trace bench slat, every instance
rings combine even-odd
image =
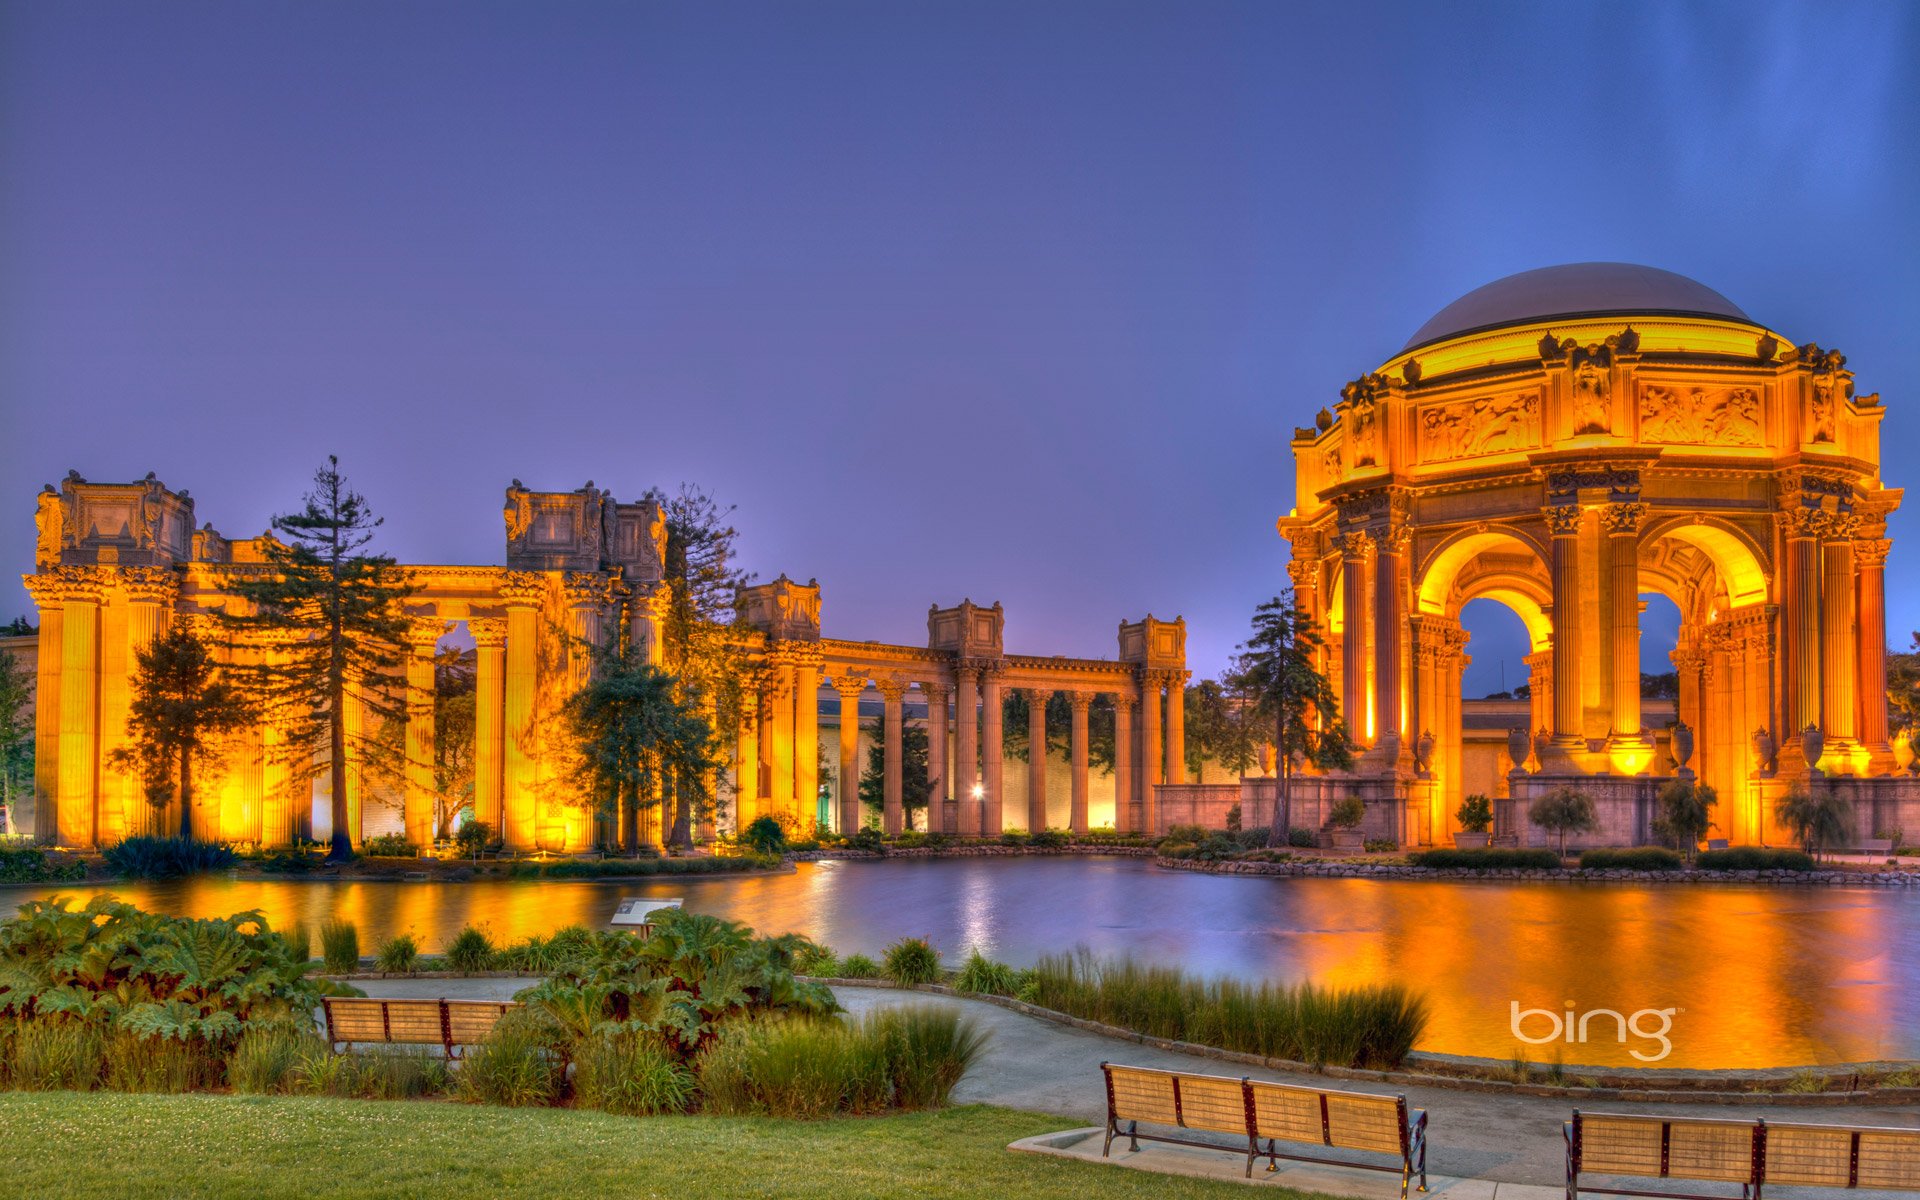
[[[1248,1134],[1244,1090],[1240,1079],[1182,1074],[1179,1079],[1182,1123],[1187,1128],[1237,1134],[1244,1137]]]
[[[1398,1102],[1392,1097],[1328,1092],[1327,1096],[1328,1144],[1338,1147],[1398,1154],[1402,1148],[1402,1122]]]
[[[1254,1081],[1250,1085],[1253,1096],[1257,1134],[1261,1137],[1295,1142],[1318,1143],[1323,1141],[1321,1094],[1316,1090]]]

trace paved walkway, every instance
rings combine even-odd
[[[955,1102],[988,1104],[1062,1115],[1087,1126],[1104,1122],[1104,1096],[1098,1064],[1107,1060],[1134,1065],[1321,1085],[1327,1080],[1157,1050],[1045,1021],[980,1001],[887,989],[837,988],[840,1002],[853,1014],[888,1005],[921,1003],[961,1008],[993,1034],[986,1052],[954,1092]],[[1561,1125],[1573,1106],[1562,1100],[1417,1087],[1404,1089],[1410,1105],[1430,1110],[1429,1169],[1437,1176],[1509,1184],[1546,1185],[1561,1193],[1565,1174]],[[1677,1115],[1783,1119],[1920,1128],[1920,1106],[1813,1108],[1695,1104],[1666,1105],[1589,1102],[1581,1106],[1592,1111],[1672,1111]],[[525,980],[368,980],[357,984],[370,995],[505,999],[526,986]],[[1383,1177],[1361,1172],[1337,1172],[1338,1177],[1365,1176],[1348,1194],[1375,1195]],[[1341,1081],[1342,1088],[1390,1094],[1401,1089],[1383,1084]],[[1317,1179],[1311,1183],[1283,1180],[1296,1186],[1335,1190]],[[1502,1200],[1521,1200],[1517,1189],[1501,1189]],[[1783,1199],[1800,1189],[1777,1189]],[[1468,1196],[1449,1186],[1448,1195]]]

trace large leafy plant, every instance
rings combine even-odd
[[[689,1061],[714,1040],[728,1023],[762,1014],[826,1015],[839,1009],[825,985],[798,981],[793,974],[795,956],[812,945],[797,935],[756,938],[746,924],[677,909],[654,913],[650,938],[621,932],[583,932],[551,977],[517,996],[546,1021],[557,1043],[575,1047],[590,1037],[630,1034],[653,1034],[678,1058]]]

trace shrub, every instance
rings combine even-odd
[[[952,1090],[985,1045],[985,1036],[972,1021],[948,1007],[915,1006],[881,1009],[856,1022],[796,1018],[764,1019],[732,1027],[702,1055],[697,1065],[705,1112],[721,1115],[761,1114],[794,1119],[818,1119],[840,1114],[872,1114],[890,1108],[925,1108],[945,1104]]]
[[[653,1035],[633,1032],[594,1035],[576,1047],[574,1086],[577,1106],[623,1115],[638,1116],[683,1112],[689,1107],[697,1087],[693,1072]]]
[[[953,1089],[987,1045],[988,1033],[950,1006],[916,1005],[885,1008],[868,1014],[855,1030],[858,1036],[884,1045],[892,1090],[891,1106],[903,1109],[921,1109],[945,1106]]]
[[[1357,829],[1365,818],[1365,802],[1360,796],[1349,796],[1333,804],[1327,814],[1328,822],[1336,828],[1347,829]]]
[[[237,855],[229,845],[178,838],[140,836],[125,839],[105,850],[102,857],[109,870],[124,877],[155,879],[180,877],[206,871],[230,869],[237,861]]]
[[[846,979],[878,979],[881,975],[881,969],[871,958],[857,953],[846,957],[839,962],[839,977]]]
[[[404,834],[388,833],[365,840],[361,847],[361,853],[366,856],[375,857],[418,857],[420,850],[418,846],[408,841]]]
[[[1810,793],[1804,786],[1795,784],[1776,805],[1776,819],[1791,832],[1803,850],[1813,853],[1846,845],[1852,838],[1852,805],[1835,791],[1823,789],[1817,793]]]
[[[757,854],[769,856],[779,854],[785,849],[787,842],[786,832],[777,819],[770,815],[764,815],[751,822],[740,839]]]
[[[288,952],[295,962],[305,963],[312,959],[312,938],[310,929],[303,923],[293,923],[277,932],[287,946]]]
[[[104,1037],[97,1026],[73,1020],[34,1020],[21,1023],[13,1034],[9,1081],[14,1089],[33,1091],[64,1089],[90,1091],[99,1081],[104,1064]]]
[[[975,947],[953,982],[955,989],[963,993],[1009,996],[1017,994],[1022,983],[1021,972],[1010,966],[987,958]]]
[[[883,855],[887,852],[888,847],[884,836],[880,830],[872,827],[863,827],[848,835],[844,842],[847,848],[858,851]]]
[[[1066,848],[1071,842],[1071,838],[1065,831],[1054,829],[1043,829],[1029,835],[1028,842],[1031,847],[1039,849],[1056,850]]]
[[[491,825],[484,821],[473,819],[465,822],[456,832],[454,838],[455,844],[461,856],[477,858],[480,854],[496,841],[496,834]]]
[[[1679,869],[1684,864],[1681,854],[1663,847],[1645,846],[1631,848],[1586,850],[1581,854],[1579,864],[1582,869],[1597,870],[1666,871]]]
[[[1464,798],[1455,815],[1463,831],[1471,833],[1486,833],[1492,828],[1494,816],[1489,798],[1483,794],[1473,794]]]
[[[359,942],[357,928],[352,922],[340,922],[328,921],[321,926],[322,953],[325,969],[335,974],[356,972],[360,965]]]
[[[41,848],[30,846],[15,848],[0,846],[0,883],[28,883],[76,881],[85,879],[85,864],[77,859],[51,860]]]
[[[1696,866],[1703,870],[1719,871],[1758,870],[1812,871],[1817,866],[1812,857],[1803,851],[1776,848],[1736,847],[1702,852],[1696,858]]]
[[[1237,801],[1228,808],[1225,820],[1225,826],[1226,832],[1237,835],[1242,832],[1243,816],[1241,804]]]
[[[1002,845],[1014,847],[1025,847],[1029,841],[1029,834],[1023,830],[1006,830],[999,836],[998,840]]]
[[[509,877],[516,879],[571,879],[666,875],[699,875],[733,873],[761,869],[777,864],[777,860],[755,855],[732,857],[699,857],[667,859],[641,857],[594,860],[567,860],[540,862],[515,862],[509,869]]]
[[[490,970],[495,963],[496,951],[486,932],[479,928],[469,925],[461,930],[447,947],[443,955],[453,971],[469,974]]]
[[[411,934],[398,934],[381,946],[376,956],[375,966],[379,972],[392,974],[407,974],[415,970],[419,959],[418,945]]]
[[[227,1078],[234,1091],[243,1094],[275,1094],[287,1091],[296,1067],[306,1058],[325,1054],[328,1048],[311,1025],[291,1020],[280,1022],[263,1022],[250,1027],[237,1043],[227,1063]]]
[[[941,970],[937,953],[925,938],[904,938],[887,948],[884,957],[884,974],[889,981],[900,987],[909,987],[936,982],[940,978]]]
[[[1424,1030],[1430,1014],[1425,996],[1396,984],[1327,989],[1308,983],[1290,985],[1193,978],[1174,968],[1146,966],[1128,958],[1102,960],[1083,949],[1076,954],[1043,957],[1033,972],[1032,1003],[1152,1036],[1321,1065],[1392,1068],[1402,1062]]]
[[[551,1048],[551,1034],[532,1014],[511,1011],[497,1023],[487,1039],[467,1052],[458,1075],[458,1095],[468,1102],[513,1107],[549,1105],[557,1098],[561,1080],[560,1063]]]
[[[1434,869],[1458,869],[1481,870],[1504,869],[1549,870],[1561,868],[1561,857],[1552,850],[1518,848],[1460,849],[1442,847],[1409,854],[1409,861],[1413,866]]]
[[[796,974],[825,978],[837,977],[839,963],[831,948],[809,942],[795,951],[793,961],[793,969]]]
[[[1289,830],[1288,845],[1297,848],[1316,848],[1319,844],[1319,837],[1316,831],[1306,828],[1296,827]]]
[[[1380,853],[1397,851],[1399,847],[1398,842],[1391,838],[1371,838],[1363,840],[1363,850],[1369,853]]]
[[[1165,840],[1177,843],[1198,844],[1206,840],[1211,832],[1199,824],[1177,824],[1169,826]]]

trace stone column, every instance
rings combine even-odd
[[[1089,778],[1088,769],[1089,713],[1094,693],[1076,690],[1068,694],[1071,718],[1070,759],[1071,780],[1069,828],[1076,835],[1084,835],[1089,829]]]
[[[953,770],[949,760],[948,725],[949,691],[944,687],[922,684],[929,711],[927,719],[929,791],[927,829],[950,834],[956,831],[958,820],[952,789]]]
[[[1134,697],[1125,693],[1118,693],[1113,696],[1115,712],[1115,750],[1114,754],[1115,798],[1114,828],[1119,832],[1129,832],[1136,828],[1135,806],[1135,787],[1138,770],[1133,747]]]
[[[1580,508],[1574,504],[1548,506],[1542,510],[1551,540],[1551,566],[1553,599],[1551,660],[1553,703],[1553,746],[1561,755],[1585,752],[1587,746],[1583,728],[1582,665],[1580,655],[1580,613],[1581,609],[1579,556]]]
[[[1365,583],[1367,554],[1372,541],[1368,534],[1355,532],[1342,537],[1342,591],[1343,613],[1342,649],[1342,710],[1350,735],[1357,741],[1373,741],[1368,717],[1366,615],[1368,601]]]
[[[35,765],[33,783],[35,795],[35,819],[32,834],[36,842],[49,845],[57,840],[60,742],[60,706],[58,702],[62,673],[62,649],[64,645],[64,586],[52,572],[27,576],[23,580],[38,610],[35,723]]]
[[[839,697],[839,723],[838,746],[839,779],[836,791],[839,832],[846,836],[861,827],[861,818],[858,785],[860,771],[858,755],[859,725],[859,700],[867,685],[865,676],[849,674],[833,678],[832,683]]]
[[[98,779],[99,616],[104,597],[105,576],[99,569],[71,568],[62,571],[64,579],[62,633],[59,684],[57,695],[60,746],[58,783],[57,836],[60,845],[91,848],[97,843],[95,826]]]
[[[984,836],[996,837],[1004,831],[1003,810],[1003,723],[1002,688],[997,670],[982,673],[982,769],[986,791],[982,816]]]
[[[906,685],[897,679],[881,678],[874,681],[883,701],[883,806],[882,831],[888,836],[897,836],[904,828],[903,795],[903,703]]]
[[[467,620],[467,628],[476,643],[474,781],[474,819],[483,822],[499,837],[503,832],[502,819],[504,746],[503,742],[504,652],[507,636],[507,619],[499,617],[480,617]]]
[[[737,734],[735,758],[735,797],[734,832],[737,837],[761,814],[759,728],[765,704],[757,689],[748,689],[742,697],[742,713]]]
[[[1858,727],[1860,741],[1870,754],[1869,771],[1874,775],[1891,773],[1895,765],[1889,735],[1887,705],[1877,682],[1886,679],[1885,561],[1892,545],[1889,540],[1874,538],[1856,541],[1854,558],[1857,572],[1858,628],[1857,650],[1859,666],[1861,717]]]
[[[777,659],[771,664],[774,674],[771,729],[763,730],[762,756],[770,765],[769,806],[777,815],[796,813],[795,704],[796,671],[791,661]]]
[[[407,840],[425,853],[430,853],[434,844],[437,789],[435,785],[435,653],[438,641],[450,626],[438,617],[411,619],[406,632],[406,700],[404,820]]]
[[[1381,767],[1399,767],[1410,749],[1410,739],[1401,728],[1404,712],[1402,690],[1402,645],[1407,625],[1405,594],[1401,581],[1409,531],[1395,528],[1379,536],[1375,572],[1375,632],[1374,661],[1375,683],[1376,757]]]
[[[502,836],[507,850],[528,851],[539,849],[534,720],[538,669],[538,609],[545,581],[535,572],[511,572],[499,591],[507,612],[504,657],[502,739]]]
[[[1648,508],[1643,502],[1612,502],[1602,511],[1601,522],[1607,537],[1610,557],[1612,698],[1609,747],[1646,747],[1652,743],[1641,728],[1639,603],[1638,580],[1639,530]]]
[[[1159,833],[1156,787],[1162,782],[1161,771],[1162,738],[1160,696],[1161,680],[1157,673],[1149,671],[1142,674],[1140,689],[1140,738],[1141,778],[1139,791],[1141,831],[1152,837]]]
[[[1029,731],[1028,832],[1037,832],[1047,828],[1048,812],[1047,781],[1047,749],[1046,708],[1052,692],[1039,688],[1024,689],[1029,709]]]
[[[1177,785],[1186,783],[1186,770],[1184,736],[1184,690],[1188,672],[1170,671],[1167,682],[1166,711],[1166,751],[1165,766],[1166,780],[1169,785]]]
[[[956,668],[957,687],[956,700],[956,740],[954,776],[959,816],[959,835],[978,836],[982,833],[982,806],[975,790],[981,786],[978,759],[978,714],[980,670],[976,666],[962,665]]]
[[[1819,726],[1821,718],[1820,563],[1817,536],[1823,526],[1824,514],[1812,511],[1785,513],[1786,565],[1784,628],[1786,678],[1785,687],[1786,714],[1789,724],[1784,739],[1792,753],[1784,746],[1781,761],[1791,775],[1805,769],[1797,749],[1801,732],[1810,725]]]
[[[803,832],[813,828],[819,820],[819,715],[820,661],[815,657],[807,657],[797,662],[794,669],[794,731],[795,790]]]
[[[1823,725],[1829,745],[1848,751],[1858,736],[1858,690],[1855,672],[1860,661],[1856,637],[1855,573],[1853,527],[1858,519],[1846,516],[1836,523],[1836,536],[1825,542],[1822,549],[1824,568],[1822,592],[1823,706]],[[1884,692],[1884,673],[1870,680],[1875,692]]]

